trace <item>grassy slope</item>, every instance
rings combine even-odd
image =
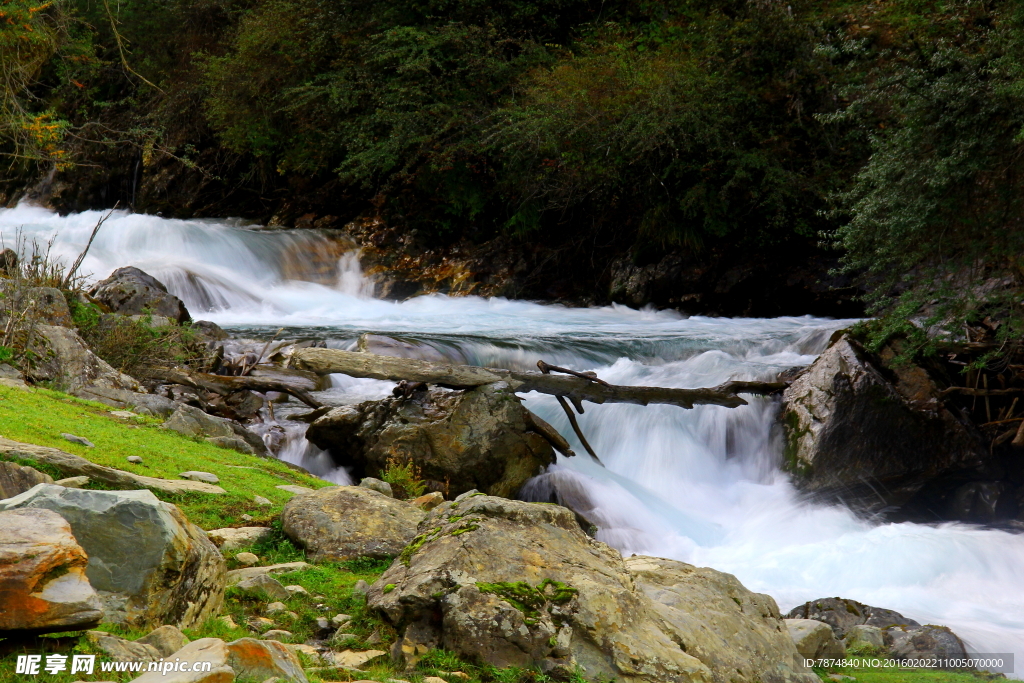
[[[195,494],[185,495],[156,494],[162,499],[177,504],[193,522],[206,529],[243,524],[240,515],[248,513],[258,520],[268,521],[279,514],[291,494],[274,487],[284,484],[296,484],[312,488],[327,486],[327,482],[291,469],[279,462],[220,448],[159,428],[159,420],[141,417],[122,419],[112,416],[109,407],[44,389],[22,390],[0,386],[0,435],[18,441],[57,448],[86,458],[95,463],[154,477],[178,479],[181,472],[192,470],[206,471],[218,475],[224,495]],[[62,432],[84,437],[96,445],[92,448],[69,442],[60,436]],[[261,507],[253,502],[256,494],[272,500],[273,506]],[[125,460],[132,455],[142,456],[143,464],[134,466]]]
[[[111,416],[109,407],[40,388],[29,391],[0,387],[0,434],[10,439],[59,448],[100,464],[173,479],[182,471],[197,469],[217,474],[227,495],[159,496],[180,506],[190,519],[206,529],[242,524],[240,514],[249,513],[258,519],[255,523],[270,523],[290,495],[274,487],[287,482],[317,488],[330,484],[292,470],[279,463],[219,448],[159,428],[159,420],[139,417],[126,420]],[[315,634],[315,618],[344,613],[354,618],[343,630],[356,636],[335,649],[389,649],[396,633],[366,609],[364,599],[351,591],[360,578],[371,583],[389,566],[387,561],[359,560],[340,564],[324,564],[277,577],[284,585],[297,584],[306,588],[310,597],[294,596],[285,603],[298,618],[274,615],[275,626],[295,634],[288,642],[301,643]],[[470,683],[546,683],[547,678],[535,672],[476,666],[438,650],[424,659],[416,672],[399,672],[383,657],[357,677],[381,681],[398,678],[418,683],[425,676],[462,670],[471,676]],[[262,616],[264,604],[229,591],[223,613],[231,616],[239,627],[232,629],[215,619],[186,633],[190,638],[217,637],[229,640],[255,635],[244,625],[249,617]],[[828,673],[838,672],[855,677],[859,683],[978,683],[975,675],[945,672],[843,669],[818,672],[829,683]],[[133,673],[95,673],[91,676],[66,673],[27,676],[14,674],[16,652],[0,657],[0,683],[46,680],[52,683],[69,683],[80,680],[131,681]],[[238,566],[232,557],[245,549],[256,553],[265,564],[307,559],[302,552],[276,530],[273,537],[252,547],[229,553],[229,569]],[[309,672],[311,682],[346,680],[354,676],[343,671]],[[68,442],[60,436],[62,431],[82,436],[97,444],[94,449]],[[82,639],[62,653],[98,654]],[[133,639],[145,634],[105,624],[99,628]],[[273,506],[261,508],[252,502],[254,494],[273,500]],[[136,467],[125,462],[129,455],[142,455],[145,464]],[[382,642],[368,645],[364,640],[376,631]]]

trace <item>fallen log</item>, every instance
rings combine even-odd
[[[323,406],[305,390],[281,381],[249,376],[226,376],[195,372],[189,372],[179,369],[152,369],[147,372],[149,377],[215,393],[224,396],[242,390],[251,390],[263,393],[270,391],[292,395],[314,410]]]
[[[523,393],[533,391],[567,398],[576,405],[585,400],[593,403],[668,404],[690,409],[695,405],[717,405],[731,408],[748,404],[738,393],[762,395],[775,393],[785,388],[785,382],[753,382],[729,381],[717,387],[693,389],[608,385],[584,376],[567,376],[441,363],[332,349],[307,348],[294,351],[290,361],[291,366],[321,375],[340,373],[354,377],[396,381],[405,380],[422,382],[454,388],[468,388],[504,381],[516,392]]]

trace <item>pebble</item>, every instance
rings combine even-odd
[[[235,560],[244,566],[253,566],[259,563],[259,558],[255,554],[248,552],[243,552],[235,556]]]
[[[281,629],[273,629],[266,632],[262,635],[263,639],[281,641],[292,638],[294,636],[291,632]]]
[[[133,418],[137,416],[137,414],[130,411],[119,410],[117,411],[110,411],[110,414],[116,417],[124,419],[128,419]]]
[[[287,611],[287,608],[285,604],[281,602],[275,602],[268,604],[264,611],[268,614],[274,614],[274,613]]]
[[[269,506],[273,503],[268,499],[257,494],[254,498],[254,502],[258,505],[263,506]]]
[[[248,514],[242,514],[240,518],[241,518],[242,521],[249,522],[254,520],[255,518],[252,516]]]
[[[294,596],[296,595],[309,596],[308,592],[305,588],[300,585],[289,585],[285,586],[285,590]]]
[[[346,614],[338,614],[331,618],[331,622],[334,627],[338,628],[347,623],[351,620],[351,616]]]
[[[274,487],[276,488],[296,495],[301,494],[314,492],[314,489],[302,486],[296,485],[279,485]]]
[[[327,618],[323,617],[316,618],[316,627],[321,631],[325,631],[331,629],[331,622]]]
[[[366,596],[370,589],[370,585],[364,580],[361,579],[355,583],[353,587],[353,593]]]
[[[143,463],[143,459],[139,456],[128,456],[126,460],[130,463],[137,464],[141,464]]]
[[[61,433],[61,435],[65,440],[92,448],[96,445],[94,444],[86,438],[67,433]]]
[[[262,631],[275,625],[273,620],[263,617],[251,617],[247,623],[251,628],[257,631]]]
[[[358,639],[358,635],[350,633],[342,633],[339,631],[332,636],[330,640],[331,644],[335,646],[340,646],[349,641]]]

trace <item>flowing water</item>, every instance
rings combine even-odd
[[[531,485],[537,492],[554,482],[586,499],[600,528],[598,538],[623,551],[669,557],[734,573],[749,589],[772,594],[784,611],[811,598],[840,596],[896,610],[921,622],[949,625],[977,652],[1024,654],[1024,536],[960,524],[934,525],[871,523],[842,508],[804,502],[778,467],[781,449],[775,401],[757,398],[737,410],[705,405],[689,411],[670,406],[589,405],[579,423],[607,467],[599,467],[585,455],[560,461]],[[454,361],[530,370],[538,359],[579,370],[593,370],[612,383],[688,387],[712,386],[728,379],[769,379],[782,370],[811,363],[834,331],[850,322],[812,318],[736,319],[685,317],[669,312],[639,311],[619,306],[579,309],[509,300],[423,296],[400,304],[371,299],[372,285],[360,274],[357,256],[316,233],[254,231],[226,221],[180,221],[116,212],[100,231],[81,269],[97,280],[118,267],[132,264],[154,275],[185,301],[194,317],[214,320],[240,337],[266,338],[283,326],[282,338],[317,338],[334,347],[350,348],[362,332],[390,334],[426,343]],[[52,254],[69,262],[80,252],[100,214],[92,211],[63,218],[40,208],[0,209],[0,229],[9,245],[19,228],[27,239],[53,240]],[[345,472],[333,469],[326,455],[306,446],[293,424],[283,455],[338,483],[348,482]],[[340,402],[386,395],[392,384],[336,376],[324,399]],[[573,441],[571,429],[552,396],[526,395],[526,404]]]

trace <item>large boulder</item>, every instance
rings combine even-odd
[[[173,414],[160,427],[192,437],[201,438],[212,444],[246,453],[268,457],[269,452],[262,438],[235,421],[210,415],[198,408],[184,404],[178,406]]]
[[[167,658],[168,671],[151,671],[135,679],[132,683],[230,683],[236,678],[247,681],[261,681],[274,680],[283,683],[307,683],[307,679],[296,655],[284,645],[275,641],[244,638],[228,643],[216,638],[203,638],[190,643]],[[194,664],[203,663],[207,671],[181,672],[182,666],[174,667],[177,662],[187,662],[191,670]]]
[[[225,560],[203,531],[188,521],[176,506],[161,502],[150,491],[103,491],[72,489],[49,484],[40,484],[28,492],[0,502],[0,510],[49,509],[68,521],[76,538],[90,558],[86,574],[104,601],[104,621],[146,629],[166,624],[190,628],[217,614],[223,602],[225,583]]]
[[[426,513],[412,504],[397,500],[367,488],[355,486],[325,487],[313,492],[296,495],[286,503],[281,516],[282,527],[285,534],[310,553],[315,561],[342,561],[362,557],[386,557],[398,555],[417,534],[417,526],[423,519]]]
[[[68,393],[90,398],[89,393],[93,388],[138,392],[140,388],[136,380],[116,370],[93,353],[75,330],[59,326],[39,325],[35,331],[42,341],[42,347],[29,373],[35,381],[50,381]]]
[[[39,324],[66,326],[73,326],[73,322],[69,306],[64,295],[59,289],[52,287],[29,287],[21,286],[13,281],[0,280],[0,299],[14,298],[14,302],[4,301],[7,307],[13,306],[14,310],[28,312],[27,320]]]
[[[472,494],[434,509],[420,526],[420,533],[368,592],[368,603],[399,631],[392,656],[410,666],[432,648],[444,648],[471,660],[500,667],[538,668],[555,676],[568,676],[579,670],[589,680],[704,682],[750,681],[816,683],[813,674],[799,663],[793,643],[782,636],[782,626],[771,598],[748,593],[732,577],[652,558],[633,558],[634,574],[618,552],[584,534],[571,511],[560,506]],[[687,614],[696,605],[699,614]]]
[[[788,632],[801,656],[808,659],[833,658],[842,658],[845,654],[845,646],[836,637],[829,625],[823,622],[811,619],[786,619],[785,622]]]
[[[884,362],[895,353],[890,349],[880,357],[869,354],[849,335],[842,335],[784,391],[781,418],[786,434],[784,466],[794,475],[797,485],[805,491],[827,498],[844,500],[853,507],[873,511],[906,505],[917,495],[929,495],[922,489],[946,486],[945,481],[982,469],[988,452],[969,427],[969,422],[957,409],[950,409],[939,399],[937,387],[923,368]]]
[[[41,483],[54,483],[53,478],[48,475],[33,468],[8,461],[0,461],[0,500],[18,495]]]
[[[837,638],[843,639],[854,626],[863,625],[884,629],[893,626],[920,627],[919,623],[895,611],[871,606],[848,599],[835,597],[812,600],[793,608],[784,618],[789,619],[806,619],[824,622],[832,628]]]
[[[151,314],[168,318],[183,324],[191,319],[183,302],[177,297],[169,293],[163,284],[145,272],[135,267],[124,267],[115,271],[106,279],[98,283],[88,293],[109,308],[112,312],[127,315]]]
[[[467,390],[431,389],[357,405],[335,408],[312,423],[307,432],[307,439],[319,447],[329,450],[336,463],[350,469],[353,478],[376,477],[392,462],[413,463],[431,488],[453,496],[474,489],[502,497],[513,497],[525,482],[554,461],[554,451],[541,435],[533,431],[527,411],[503,382]]]
[[[102,617],[102,605],[86,574],[87,556],[76,540],[68,523],[57,513],[43,509],[0,511],[0,637],[17,633],[39,633],[84,630],[98,625]]]

